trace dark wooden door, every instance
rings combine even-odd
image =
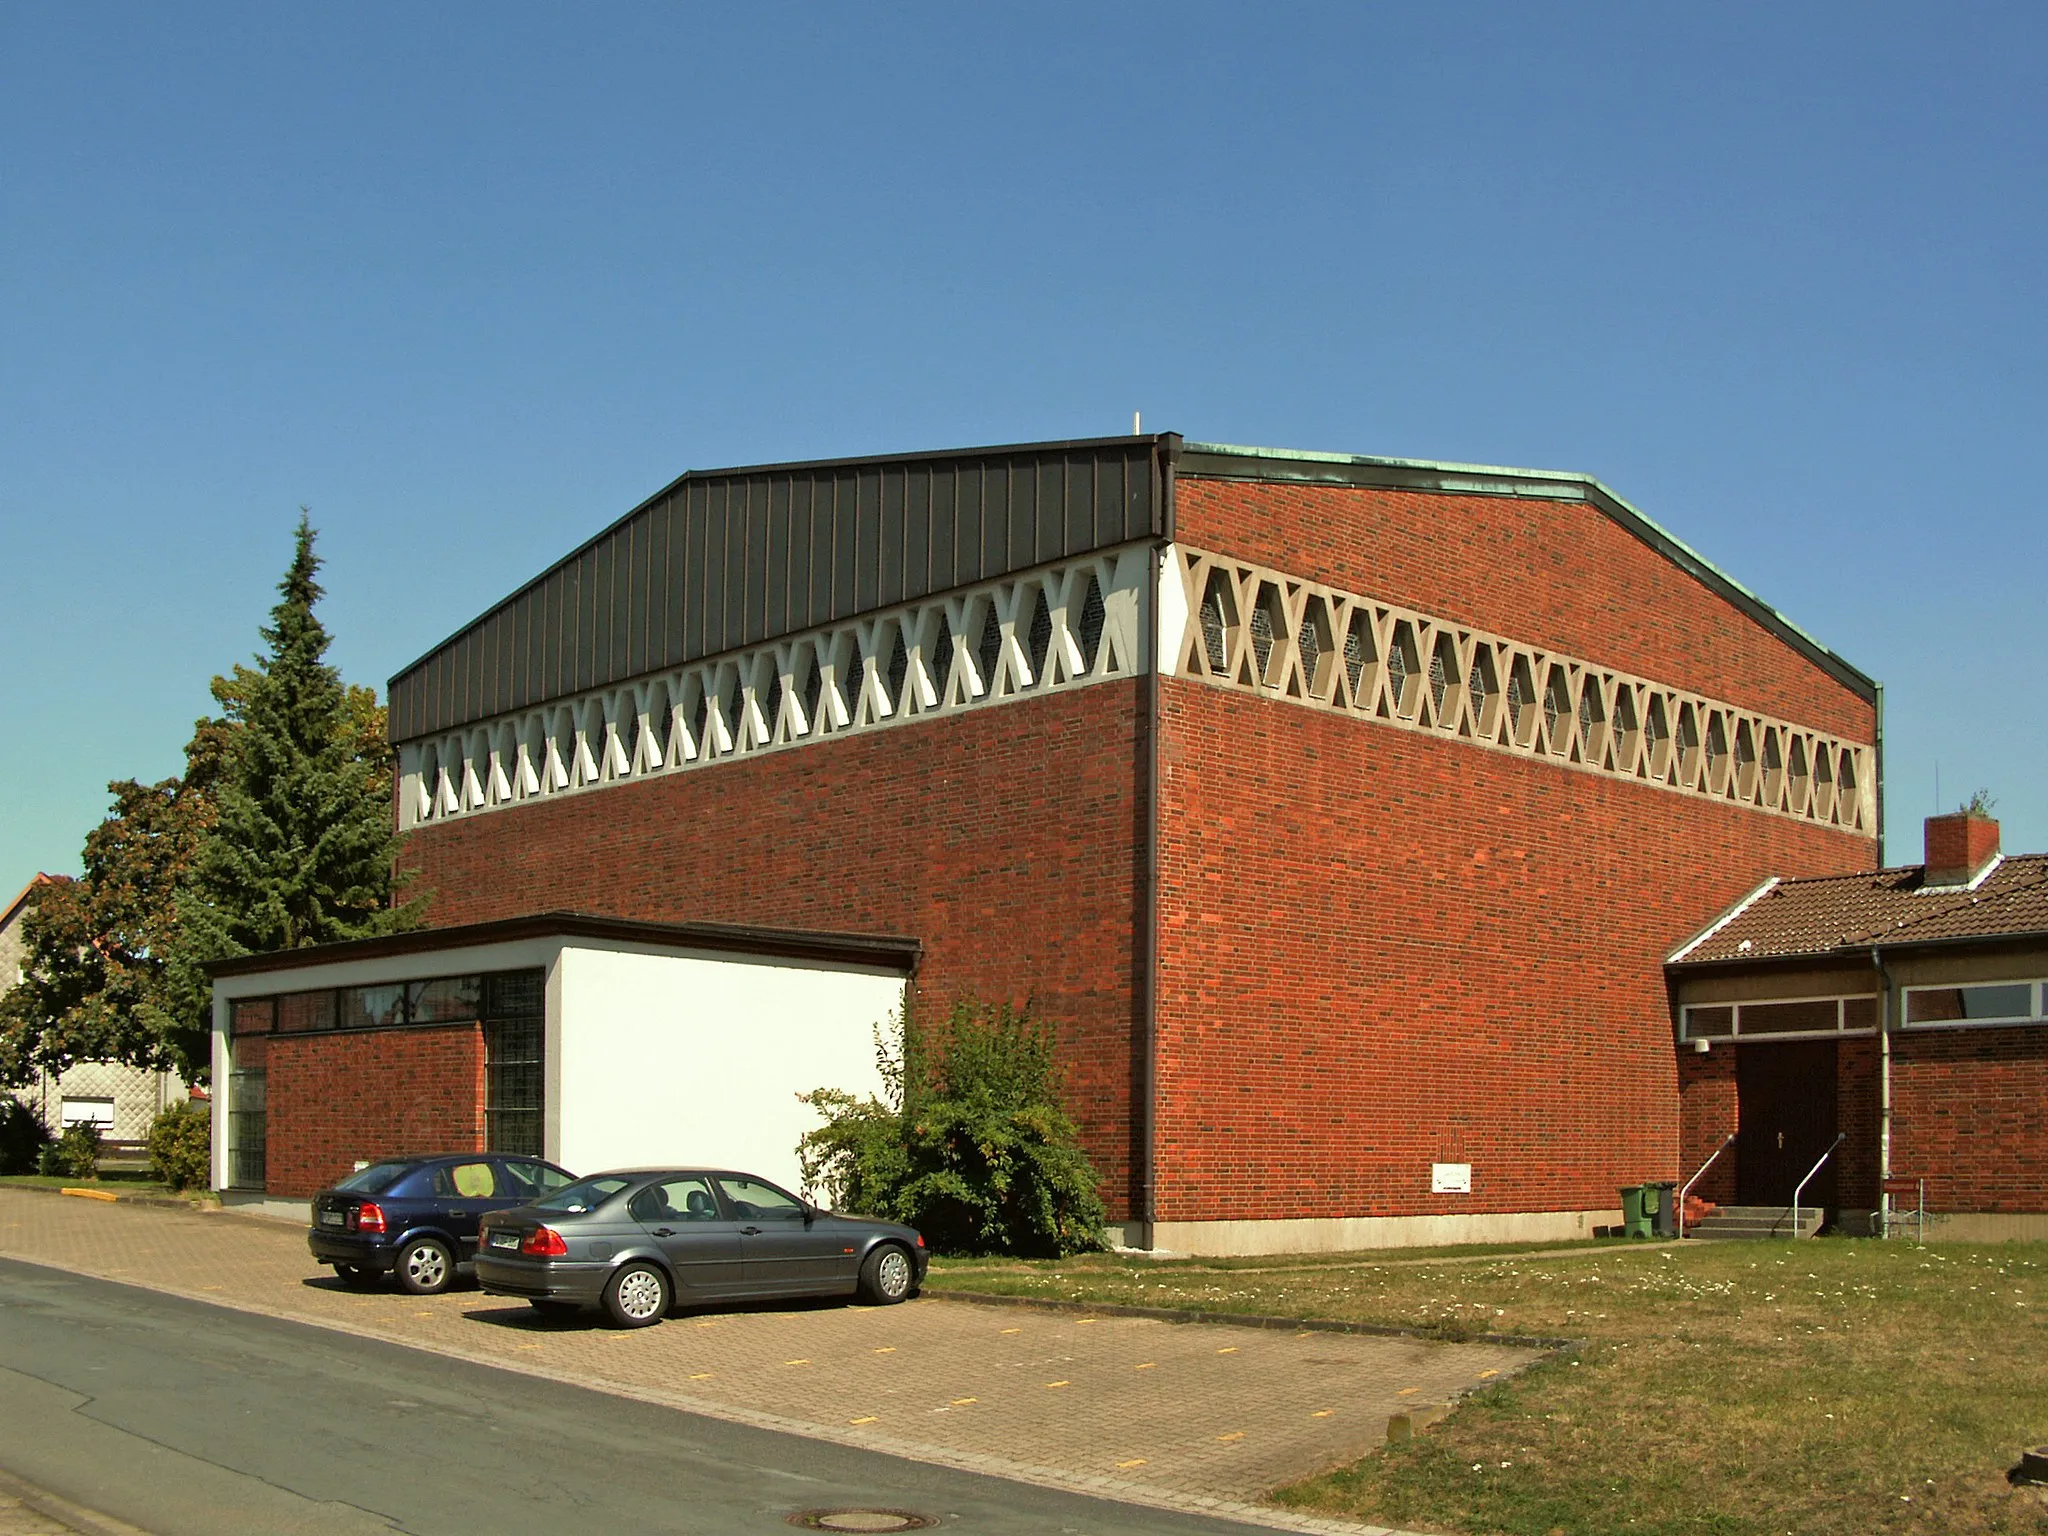
[[[1737,1164],[1738,1204],[1772,1206],[1789,1206],[1797,1183],[1832,1144],[1837,1134],[1836,1041],[1788,1041],[1745,1043],[1737,1046],[1738,1111]],[[1832,1209],[1836,1203],[1834,1159],[1811,1180],[1801,1198],[1804,1206]]]

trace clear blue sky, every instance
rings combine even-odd
[[[0,3],[0,720],[0,886],[73,868],[111,777],[171,775],[212,674],[253,653],[301,502],[320,526],[335,658],[351,680],[376,683],[684,468],[1118,432],[1132,419],[1201,439],[1591,471],[1887,686],[1890,857],[1918,860],[1920,816],[1982,784],[1997,796],[2008,849],[2048,849],[2048,670],[2042,666],[2044,447],[2048,447],[2048,9],[2037,4],[1730,6],[906,6],[62,6]]]

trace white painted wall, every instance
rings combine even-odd
[[[864,1095],[882,1087],[874,1056],[875,1028],[902,1004],[901,976],[773,961],[631,952],[565,945],[550,977],[550,1153],[579,1175],[613,1167],[696,1164],[747,1170],[794,1189],[799,1186],[796,1141],[820,1120],[796,1095],[824,1085]]]

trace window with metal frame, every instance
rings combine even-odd
[[[1905,990],[1904,1024],[1909,1027],[1957,1027],[2048,1022],[2048,983],[2038,980],[1989,982],[1937,987],[1910,987]]]
[[[1682,1011],[1680,1039],[1684,1041],[1807,1038],[1875,1033],[1877,1025],[1877,1000],[1875,996],[1775,999],[1686,1006]]]

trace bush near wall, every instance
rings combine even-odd
[[[210,1113],[187,1104],[175,1104],[158,1115],[152,1123],[148,1137],[148,1149],[152,1171],[156,1178],[173,1190],[208,1187],[211,1174],[211,1144]]]
[[[806,1185],[825,1189],[835,1207],[914,1225],[937,1252],[1061,1256],[1101,1247],[1105,1214],[1098,1177],[1079,1146],[1076,1126],[1064,1108],[1054,1026],[1024,1011],[962,998],[939,1028],[924,1032],[905,1013],[878,1035],[877,1052],[887,1097],[863,1099],[825,1088],[804,1096],[827,1120],[799,1142],[798,1153]]]
[[[0,1096],[0,1175],[21,1175],[37,1172],[39,1152],[50,1142],[49,1132],[39,1117],[28,1107],[12,1097]]]
[[[96,1179],[101,1148],[101,1135],[98,1125],[81,1122],[65,1128],[51,1151],[54,1155],[43,1160],[55,1164],[51,1171],[65,1177],[86,1180]]]

